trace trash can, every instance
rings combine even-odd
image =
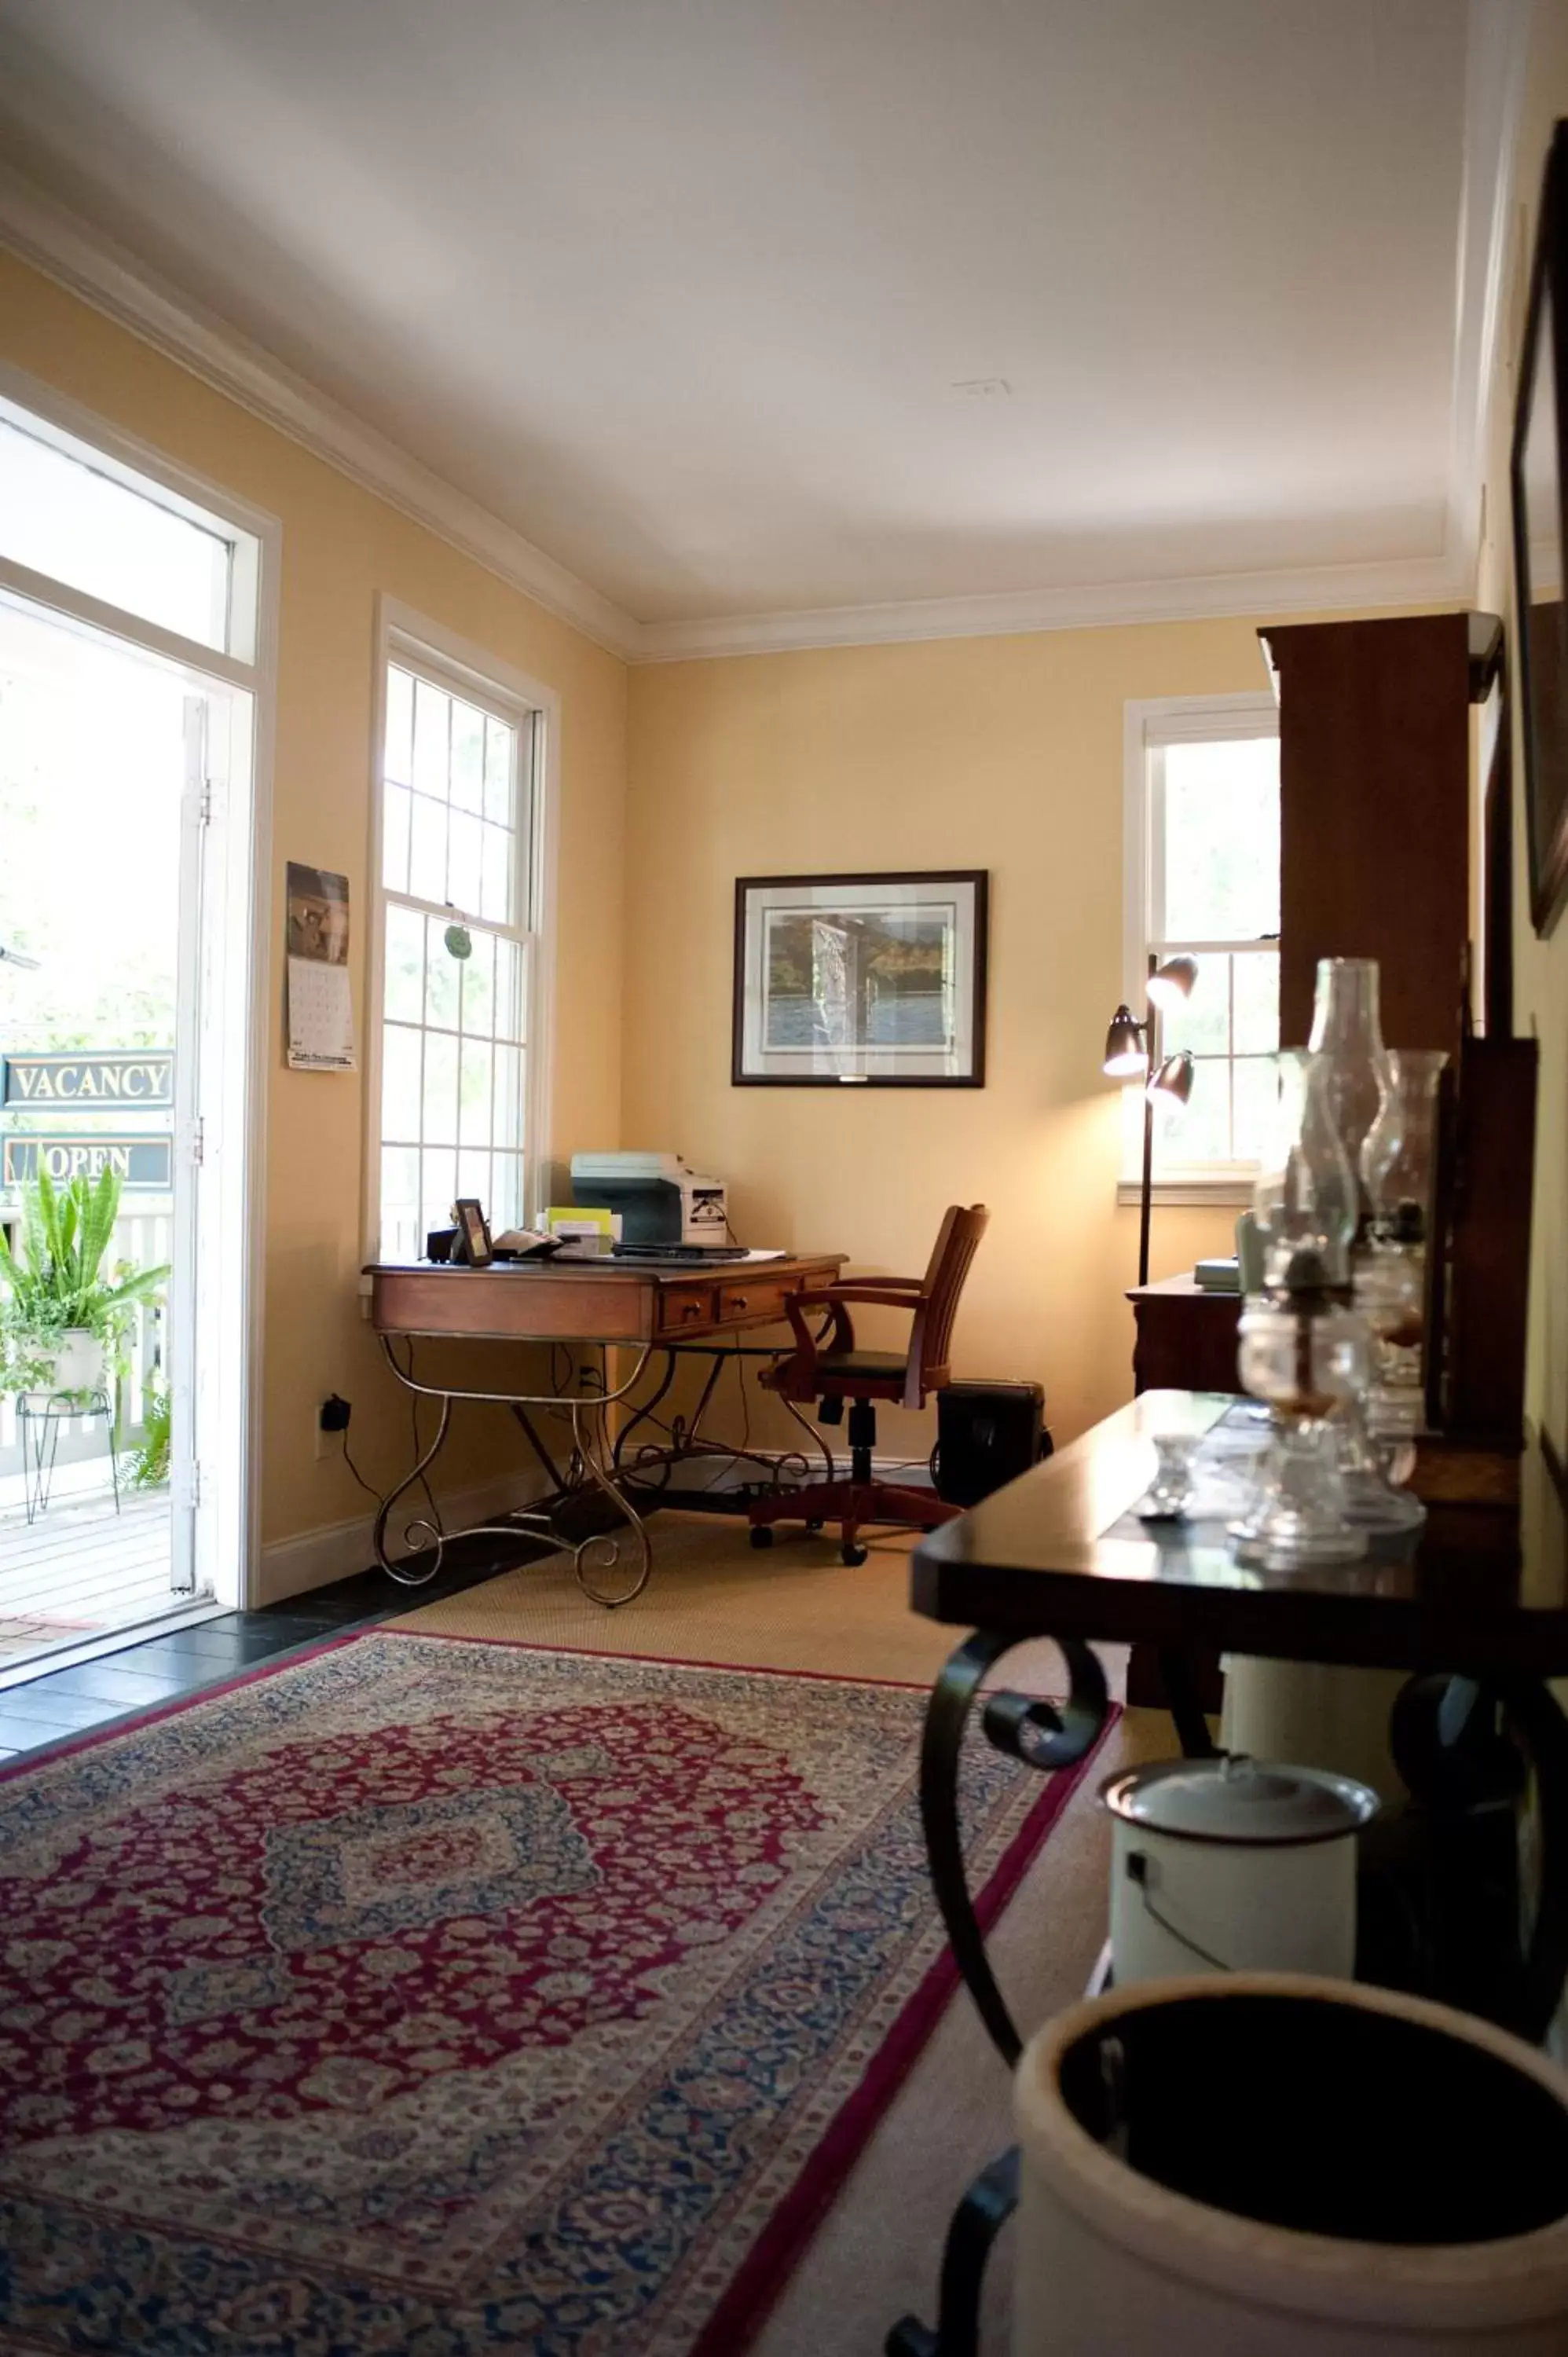
[[[1016,2237],[1015,2357],[1561,2357],[1568,2348],[1568,2079],[1534,2050],[1483,2021],[1394,1992],[1304,1975],[1253,1974],[1150,1982],[1067,2009],[1030,2040],[1015,2078],[1015,2112],[1023,2160]]]

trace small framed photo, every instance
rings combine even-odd
[[[480,1201],[477,1199],[458,1199],[453,1207],[459,1238],[452,1257],[474,1267],[491,1265],[494,1256],[491,1237]]]
[[[983,1086],[988,877],[984,870],[836,876],[746,877],[736,883],[732,1080],[736,1085]]]

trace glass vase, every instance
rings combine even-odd
[[[1362,1151],[1380,1114],[1382,1100],[1381,1071],[1385,1055],[1380,1017],[1380,971],[1376,960],[1332,958],[1318,961],[1310,1050],[1320,1062],[1326,1107],[1357,1179],[1359,1198],[1358,1235],[1364,1234],[1371,1209],[1362,1177]]]
[[[1397,1050],[1385,1053],[1381,1075],[1382,1095],[1379,1116],[1363,1147],[1362,1171],[1370,1204],[1370,1235],[1357,1269],[1356,1298],[1369,1318],[1372,1338],[1372,1382],[1367,1406],[1367,1423],[1373,1438],[1388,1448],[1410,1442],[1419,1428],[1423,1411],[1427,1258],[1435,1166],[1439,1084],[1447,1059],[1443,1051]]]

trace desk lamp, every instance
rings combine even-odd
[[[1102,1068],[1106,1076],[1121,1080],[1143,1078],[1144,1091],[1138,1284],[1142,1286],[1148,1283],[1152,1183],[1153,1118],[1155,1097],[1165,1097],[1185,1105],[1190,1100],[1195,1074],[1194,1057],[1185,1049],[1162,1059],[1160,1034],[1161,1014],[1176,1006],[1191,994],[1198,971],[1197,959],[1181,952],[1160,963],[1151,955],[1146,987],[1148,1012],[1144,1021],[1137,1021],[1125,1003],[1119,1006],[1107,1031]]]

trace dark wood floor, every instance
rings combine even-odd
[[[0,1692],[0,1763],[217,1684],[339,1632],[368,1626],[477,1584],[521,1556],[515,1545],[499,1558],[492,1548],[458,1545],[437,1578],[417,1590],[401,1587],[378,1569],[366,1571],[261,1610],[232,1612],[125,1647],[88,1663],[50,1671],[43,1663],[37,1677]]]

